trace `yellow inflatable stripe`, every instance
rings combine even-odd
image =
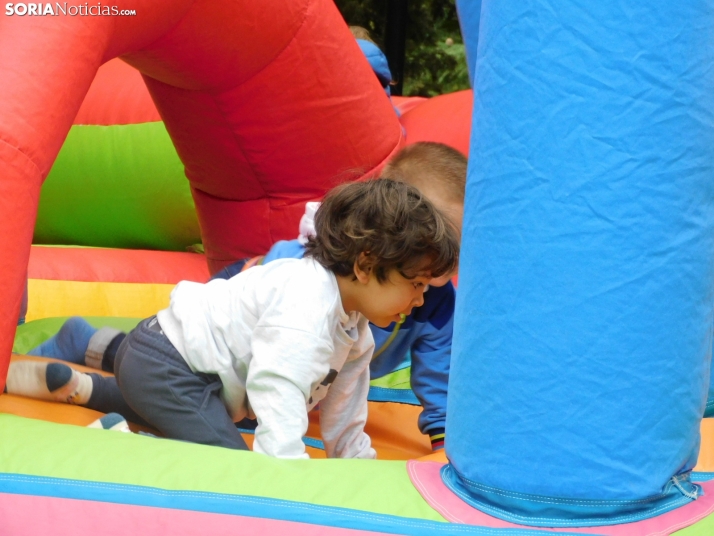
[[[88,282],[28,279],[28,308],[27,321],[50,317],[65,316],[103,316],[145,318],[168,306],[170,293],[175,285],[169,284],[122,283],[104,282]]]

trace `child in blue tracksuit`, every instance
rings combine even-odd
[[[392,77],[386,56],[372,39],[367,29],[360,26],[350,26],[349,28],[361,50],[388,96],[391,96],[390,86],[392,83]]]
[[[371,38],[369,31],[362,27],[358,26],[349,26],[350,30],[355,38],[358,45],[370,65],[380,84],[391,101],[391,86],[394,82],[392,76],[387,57],[378,46]],[[401,114],[397,107],[393,105],[393,109],[399,118]]]
[[[384,329],[370,323],[375,343],[375,352],[370,367],[370,378],[374,380],[411,365],[411,387],[423,408],[418,424],[422,433],[429,435],[433,450],[443,448],[445,434],[446,402],[450,362],[455,300],[455,288],[447,276],[432,281],[424,296],[424,304],[416,309],[400,323],[394,323]],[[443,212],[447,215],[460,232],[466,171],[466,158],[460,153],[442,144],[423,142],[404,148],[385,168],[382,176],[407,182],[415,186]],[[318,203],[309,203],[300,225],[300,237],[295,240],[277,242],[265,256],[239,261],[219,271],[212,277],[227,279],[256,264],[265,264],[278,259],[303,257],[304,244],[311,233],[311,222]]]

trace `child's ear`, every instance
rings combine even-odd
[[[371,260],[368,253],[361,252],[358,258],[356,259],[353,267],[355,279],[361,283],[365,284],[369,281],[370,275],[372,272],[372,265]]]

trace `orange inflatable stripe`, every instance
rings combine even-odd
[[[420,433],[417,426],[417,421],[421,408],[415,406],[399,404],[369,402],[369,417],[366,428],[380,459],[389,460],[400,460],[418,458],[431,454],[430,440]],[[103,415],[87,408],[60,403],[49,402],[4,394],[0,396],[0,412],[31,418],[41,419],[52,422],[85,426]],[[316,410],[309,414],[309,425],[307,435],[320,440],[319,414]],[[326,458],[323,450],[307,447],[307,451],[311,458]],[[51,359],[26,356],[13,355],[11,360],[56,361]],[[70,366],[83,372],[100,372],[93,369],[77,365]],[[142,430],[158,433],[153,430],[143,428],[130,423],[133,431]],[[254,438],[249,434],[243,435],[250,448]],[[438,453],[430,456],[442,459],[444,455]]]
[[[62,424],[67,424],[81,426],[86,426],[102,416],[102,413],[84,407],[33,399],[7,394],[0,394],[0,413],[4,413]],[[60,361],[52,359],[29,356],[22,356],[14,354],[11,357],[11,362],[24,360],[39,361]],[[101,374],[108,377],[112,374],[79,365],[72,364],[73,368],[82,372],[88,372]],[[129,423],[131,430],[135,432],[143,431],[159,435],[156,430],[133,423]],[[319,449],[307,447],[308,455],[316,458],[325,457],[324,452]],[[249,434],[243,434],[244,438],[249,447],[252,447],[253,436]]]
[[[63,424],[71,424],[81,426],[86,426],[104,414],[83,407],[79,407],[39,400],[30,399],[25,397],[6,394],[0,396],[0,413],[11,414],[34,419]]]
[[[93,248],[32,246],[28,268],[28,278],[38,280],[60,280],[94,282],[175,284],[182,280],[205,282],[210,277],[204,255],[194,253],[157,251]]]
[[[401,460],[418,458],[432,454],[430,439],[420,432],[417,425],[418,417],[422,410],[420,406],[392,403],[369,402],[368,419],[365,430],[372,440],[372,445],[378,453],[378,458],[385,460]],[[309,414],[309,424],[306,436],[313,438],[321,438],[319,422],[319,412],[314,411]]]
[[[42,318],[64,316],[104,316],[138,318],[145,318],[168,306],[170,294],[175,285],[171,284],[108,283],[73,281],[61,281],[28,279],[28,309],[26,320],[29,321]]]
[[[444,449],[431,454],[429,440],[418,431],[416,420],[421,409],[414,406],[389,403],[377,403],[369,402],[369,417],[366,429],[371,438],[379,459],[388,460],[419,459],[425,461],[436,461],[445,463],[447,461]],[[0,412],[59,423],[85,426],[101,416],[102,414],[86,408],[64,404],[37,400],[0,393]],[[696,471],[714,471],[714,419],[704,419],[701,426],[702,444]],[[310,421],[307,436],[320,439],[318,412],[313,412],[309,415]],[[324,458],[325,454],[323,450],[307,447],[307,451],[311,458]],[[13,355],[11,360],[44,359]],[[243,434],[248,446],[252,446],[253,435]],[[157,433],[152,430],[129,424],[133,431],[143,430]],[[91,371],[85,367],[72,365],[78,370]]]
[[[0,394],[0,413],[4,413],[62,424],[86,426],[102,416],[102,413],[83,407],[28,398],[6,394]],[[43,361],[57,361],[57,360],[12,354],[11,362],[24,360]],[[156,430],[129,422],[130,429],[134,432],[143,431],[159,435]],[[107,377],[111,374],[78,365],[72,365],[76,370],[101,374]],[[324,458],[324,452],[318,449],[307,447],[309,457]],[[249,447],[252,447],[253,436],[245,433],[244,437]]]
[[[697,465],[694,470],[697,471],[710,472],[714,472],[714,419],[708,418],[702,420],[700,428],[701,436],[701,445]]]

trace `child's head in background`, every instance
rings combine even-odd
[[[418,142],[403,149],[387,164],[382,173],[383,177],[407,183],[417,188],[428,199],[452,222],[460,238],[463,217],[467,162],[466,156],[446,144],[431,142]],[[431,285],[438,286],[446,284],[452,274],[446,274],[431,281]]]

